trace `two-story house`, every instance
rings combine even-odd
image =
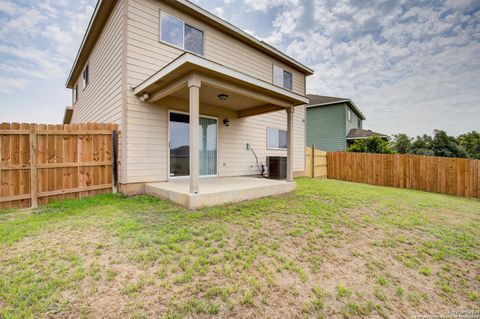
[[[324,96],[307,94],[310,101],[307,107],[306,123],[306,139],[307,145],[315,145],[316,148],[326,151],[345,151],[356,139],[364,139],[373,136],[379,136],[383,138],[388,138],[385,135],[367,130],[363,129],[363,122],[366,118],[360,110],[351,99],[347,98]]]
[[[152,185],[181,189],[182,200],[177,200],[180,195],[158,191],[159,195],[179,201],[189,207],[193,207],[198,194],[210,192],[212,184],[240,183],[244,178],[233,182],[226,177],[251,176],[268,174],[267,157],[287,157],[286,180],[277,192],[293,190],[293,177],[304,173],[305,117],[305,106],[308,102],[305,79],[314,72],[290,57],[186,0],[99,0],[66,83],[73,93],[72,107],[67,109],[65,118],[73,123],[98,122],[118,123],[121,128],[119,186],[121,191],[128,194],[148,192]],[[252,192],[258,197],[269,192]],[[232,196],[231,202],[245,198]],[[206,177],[217,177],[214,182]]]

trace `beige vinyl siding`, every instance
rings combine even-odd
[[[128,183],[155,181],[164,181],[168,179],[168,110],[188,112],[188,101],[169,97],[154,105],[146,103],[135,104],[129,109],[127,150],[128,154],[128,166],[127,171]],[[220,108],[202,104],[200,108],[201,115],[213,116],[218,118],[219,131],[218,140],[218,176],[234,176],[259,174],[252,151],[246,149],[246,143],[250,143],[262,162],[266,165],[266,156],[286,156],[286,150],[267,150],[267,127],[274,127],[286,131],[287,115],[285,111],[270,113],[239,119],[235,119],[235,112],[224,108]],[[305,114],[305,107],[296,107],[294,115],[294,172],[304,172],[304,156],[305,134],[304,124]],[[228,118],[231,126],[227,127],[222,123],[224,118]]]
[[[246,143],[250,144],[256,152],[260,162],[266,164],[266,156],[286,156],[286,150],[279,150],[267,149],[267,127],[275,128],[287,131],[287,116],[286,111],[279,111],[255,116],[232,120],[229,127],[220,126],[219,141],[219,176],[226,176],[250,175],[259,173],[253,153],[246,149]],[[304,172],[305,168],[304,157],[305,135],[304,123],[305,115],[305,107],[296,107],[294,115],[294,172]]]
[[[128,0],[127,40],[126,45],[127,94],[126,127],[128,132],[125,182],[130,183],[154,181],[163,181],[168,179],[168,110],[173,109],[188,111],[188,101],[171,98],[163,99],[159,106],[142,102],[133,95],[131,88],[135,87],[182,54],[184,51],[159,41],[160,10],[164,10],[205,32],[205,58],[273,84],[273,63],[292,73],[293,77],[293,92],[305,95],[305,75],[277,61],[273,58],[218,30],[175,9],[160,1],[152,0]],[[241,119],[235,119],[235,113],[226,109],[201,105],[200,110],[201,114],[219,117],[218,172],[219,176],[232,176],[258,174],[255,159],[251,151],[246,150],[246,142],[250,143],[264,162],[267,155],[277,155],[286,156],[286,150],[267,150],[266,130],[269,126],[286,129],[286,111]],[[304,172],[304,153],[305,137],[304,122],[305,112],[303,107],[296,107],[295,120],[295,148],[294,171]],[[228,117],[231,122],[230,127],[225,127],[222,123],[224,117]]]
[[[129,84],[136,86],[184,52],[184,51],[163,43],[159,41],[159,30],[160,10],[164,10],[171,14],[204,31],[205,37],[205,58],[241,72],[245,73],[267,82],[273,83],[273,63],[292,73],[293,77],[293,91],[300,94],[305,94],[305,88],[304,75],[269,56],[228,35],[165,4],[160,1],[150,0],[129,0],[128,23],[128,37],[127,56]]]
[[[78,100],[73,106],[74,110],[72,119],[72,123],[84,123],[88,122],[107,123],[114,123],[121,124],[122,106],[122,24],[124,1],[118,1],[113,10],[88,60],[89,70],[89,85],[84,89],[82,79],[83,70],[77,80],[78,88]]]

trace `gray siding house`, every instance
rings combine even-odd
[[[316,95],[309,94],[308,97],[310,101],[307,107],[306,124],[306,143],[308,147],[314,143],[316,148],[326,151],[344,151],[355,140],[361,138],[366,138],[372,136],[386,136],[382,134],[363,129],[363,122],[366,118],[354,103],[348,98],[333,97]]]

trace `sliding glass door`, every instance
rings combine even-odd
[[[170,139],[169,143],[170,161],[170,177],[189,176],[189,115],[180,113],[171,112],[169,115],[169,131]],[[200,117],[199,124],[199,143],[200,175],[204,176],[217,175],[217,119],[205,117]]]
[[[200,142],[199,146],[200,164],[200,175],[202,176],[217,175],[217,120],[212,118],[200,117]]]

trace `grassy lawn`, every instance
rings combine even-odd
[[[208,317],[333,318],[406,318],[422,314],[444,314],[452,310],[480,309],[480,201],[435,194],[328,180],[297,179],[298,189],[295,194],[189,212],[172,203],[145,196],[131,198],[109,195],[52,204],[33,211],[9,211],[0,213],[0,318],[160,318]]]

